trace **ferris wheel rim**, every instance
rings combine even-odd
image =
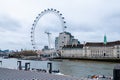
[[[61,14],[60,11],[57,10],[52,8],[51,9],[47,8],[49,9],[45,9],[39,14],[38,15],[35,19],[32,25],[31,32],[31,37],[30,35],[32,44],[34,50],[36,50],[37,46],[36,47],[35,36],[35,29],[37,24],[41,17],[45,15],[45,14],[52,13],[53,13],[58,16],[60,21],[61,21],[63,30],[64,33],[65,29],[66,28],[67,28],[65,24],[66,24],[66,21],[63,19],[66,19],[62,16],[62,12]]]

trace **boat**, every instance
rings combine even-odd
[[[89,74],[88,79],[89,80],[113,80],[113,77],[109,76],[101,75],[94,75],[90,76]]]

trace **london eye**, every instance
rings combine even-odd
[[[39,44],[38,44],[36,40],[37,40],[35,36],[36,35],[35,31],[36,33],[36,28],[38,27],[42,27],[41,26],[37,26],[39,21],[44,15],[51,14],[51,13],[57,16],[59,20],[61,23],[62,31],[64,32],[67,27],[66,26],[66,21],[64,19],[66,18],[64,18],[62,13],[59,13],[61,12],[55,9],[51,8],[52,9],[46,9],[39,14],[38,15],[35,19],[32,25],[31,32],[31,41],[33,49],[34,50],[38,50],[39,48],[37,47],[41,45]]]

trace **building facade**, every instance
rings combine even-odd
[[[74,36],[70,35],[72,34],[68,32],[62,32],[62,34],[61,32],[57,38],[56,36],[55,43],[55,47],[57,50],[61,50],[64,45],[70,45],[77,44],[75,45],[79,44],[79,41],[76,39],[74,39]]]
[[[84,58],[90,58],[101,59],[105,58],[103,59],[107,58],[106,59],[120,58],[120,41],[115,41],[111,42],[108,42],[105,44],[101,42],[95,42],[97,43],[93,42],[87,42],[86,44],[76,45],[70,45],[64,46],[61,52],[62,57],[66,57],[79,58],[83,57]]]
[[[79,45],[68,45],[64,46],[61,52],[61,57],[68,58],[79,58],[84,56],[83,51],[83,45],[81,44],[77,44]]]

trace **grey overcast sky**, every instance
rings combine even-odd
[[[107,41],[113,41],[120,40],[119,34],[120,36],[120,29],[119,31],[120,25],[120,0],[0,0],[0,48],[3,49],[11,49],[15,50],[23,48],[24,49],[32,49],[31,43],[30,40],[30,36],[31,26],[35,18],[39,13],[45,9],[52,8],[59,10],[63,15],[65,18],[67,27],[68,27],[66,31],[70,32],[73,35],[82,43],[83,41],[90,42],[102,42],[105,33],[107,36]],[[60,22],[58,22],[58,17],[54,17],[56,16],[53,14],[46,14],[46,15],[42,17],[38,24],[40,28],[38,30],[35,30],[41,35],[46,30],[52,30],[51,33],[57,33],[51,35],[52,44],[54,47],[54,40],[55,36],[58,36],[58,33],[62,31]],[[48,44],[47,39],[47,35],[43,36],[41,36],[39,41],[39,45],[43,47],[43,46]]]

